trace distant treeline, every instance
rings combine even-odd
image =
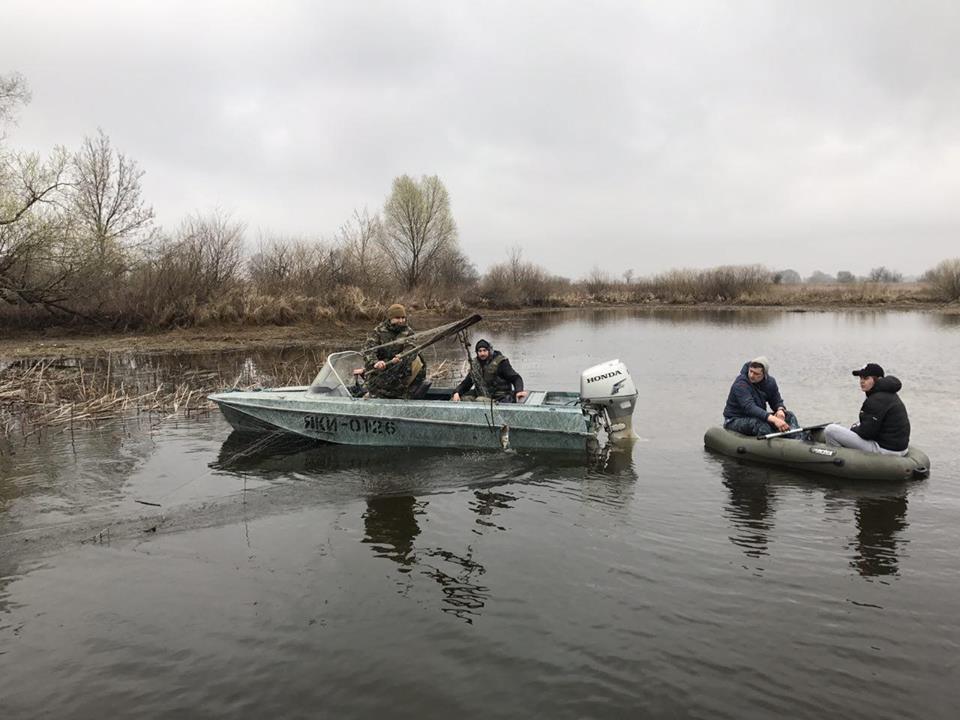
[[[946,260],[925,274],[922,283],[904,284],[898,272],[876,268],[863,280],[842,271],[833,276],[818,272],[803,286],[794,270],[775,272],[758,265],[672,271],[639,279],[629,269],[616,278],[596,268],[577,281],[554,275],[539,265],[524,259],[518,246],[509,250],[506,259],[481,276],[461,249],[447,191],[438,176],[396,177],[381,211],[357,210],[331,238],[292,238],[263,234],[251,243],[242,222],[218,211],[193,214],[170,233],[158,227],[140,188],[143,171],[99,130],[74,151],[56,147],[46,158],[7,147],[3,131],[30,94],[20,75],[0,75],[0,325],[10,327],[63,325],[144,328],[226,324],[286,324],[332,318],[373,318],[394,300],[452,314],[469,307],[544,307],[607,303],[725,303],[758,304],[936,302],[960,300],[960,259]]]

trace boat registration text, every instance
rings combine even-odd
[[[396,433],[396,426],[394,421],[369,418],[305,415],[304,420],[304,429],[327,433],[344,433],[348,432],[358,434],[392,435]]]

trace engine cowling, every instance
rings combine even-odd
[[[636,386],[625,365],[618,358],[589,368],[581,373],[580,388],[580,398],[583,405],[602,414],[606,421],[607,431],[612,440],[633,438],[632,417],[637,401],[638,393]]]

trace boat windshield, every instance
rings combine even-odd
[[[363,367],[363,356],[357,351],[346,351],[330,354],[323,367],[313,381],[309,388],[310,393],[333,395],[343,397],[352,397],[348,387],[354,382],[353,369]]]

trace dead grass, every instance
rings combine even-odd
[[[220,368],[210,370],[192,369],[149,374],[145,377],[132,377],[126,370],[114,367],[111,356],[96,359],[91,369],[76,361],[46,360],[14,363],[0,372],[0,434],[9,434],[16,429],[25,432],[43,428],[147,414],[159,418],[209,411],[214,407],[207,399],[208,394],[230,387],[244,388],[310,384],[324,357],[319,353],[315,355],[301,355],[297,362],[275,362],[263,368],[246,361],[238,372]]]

